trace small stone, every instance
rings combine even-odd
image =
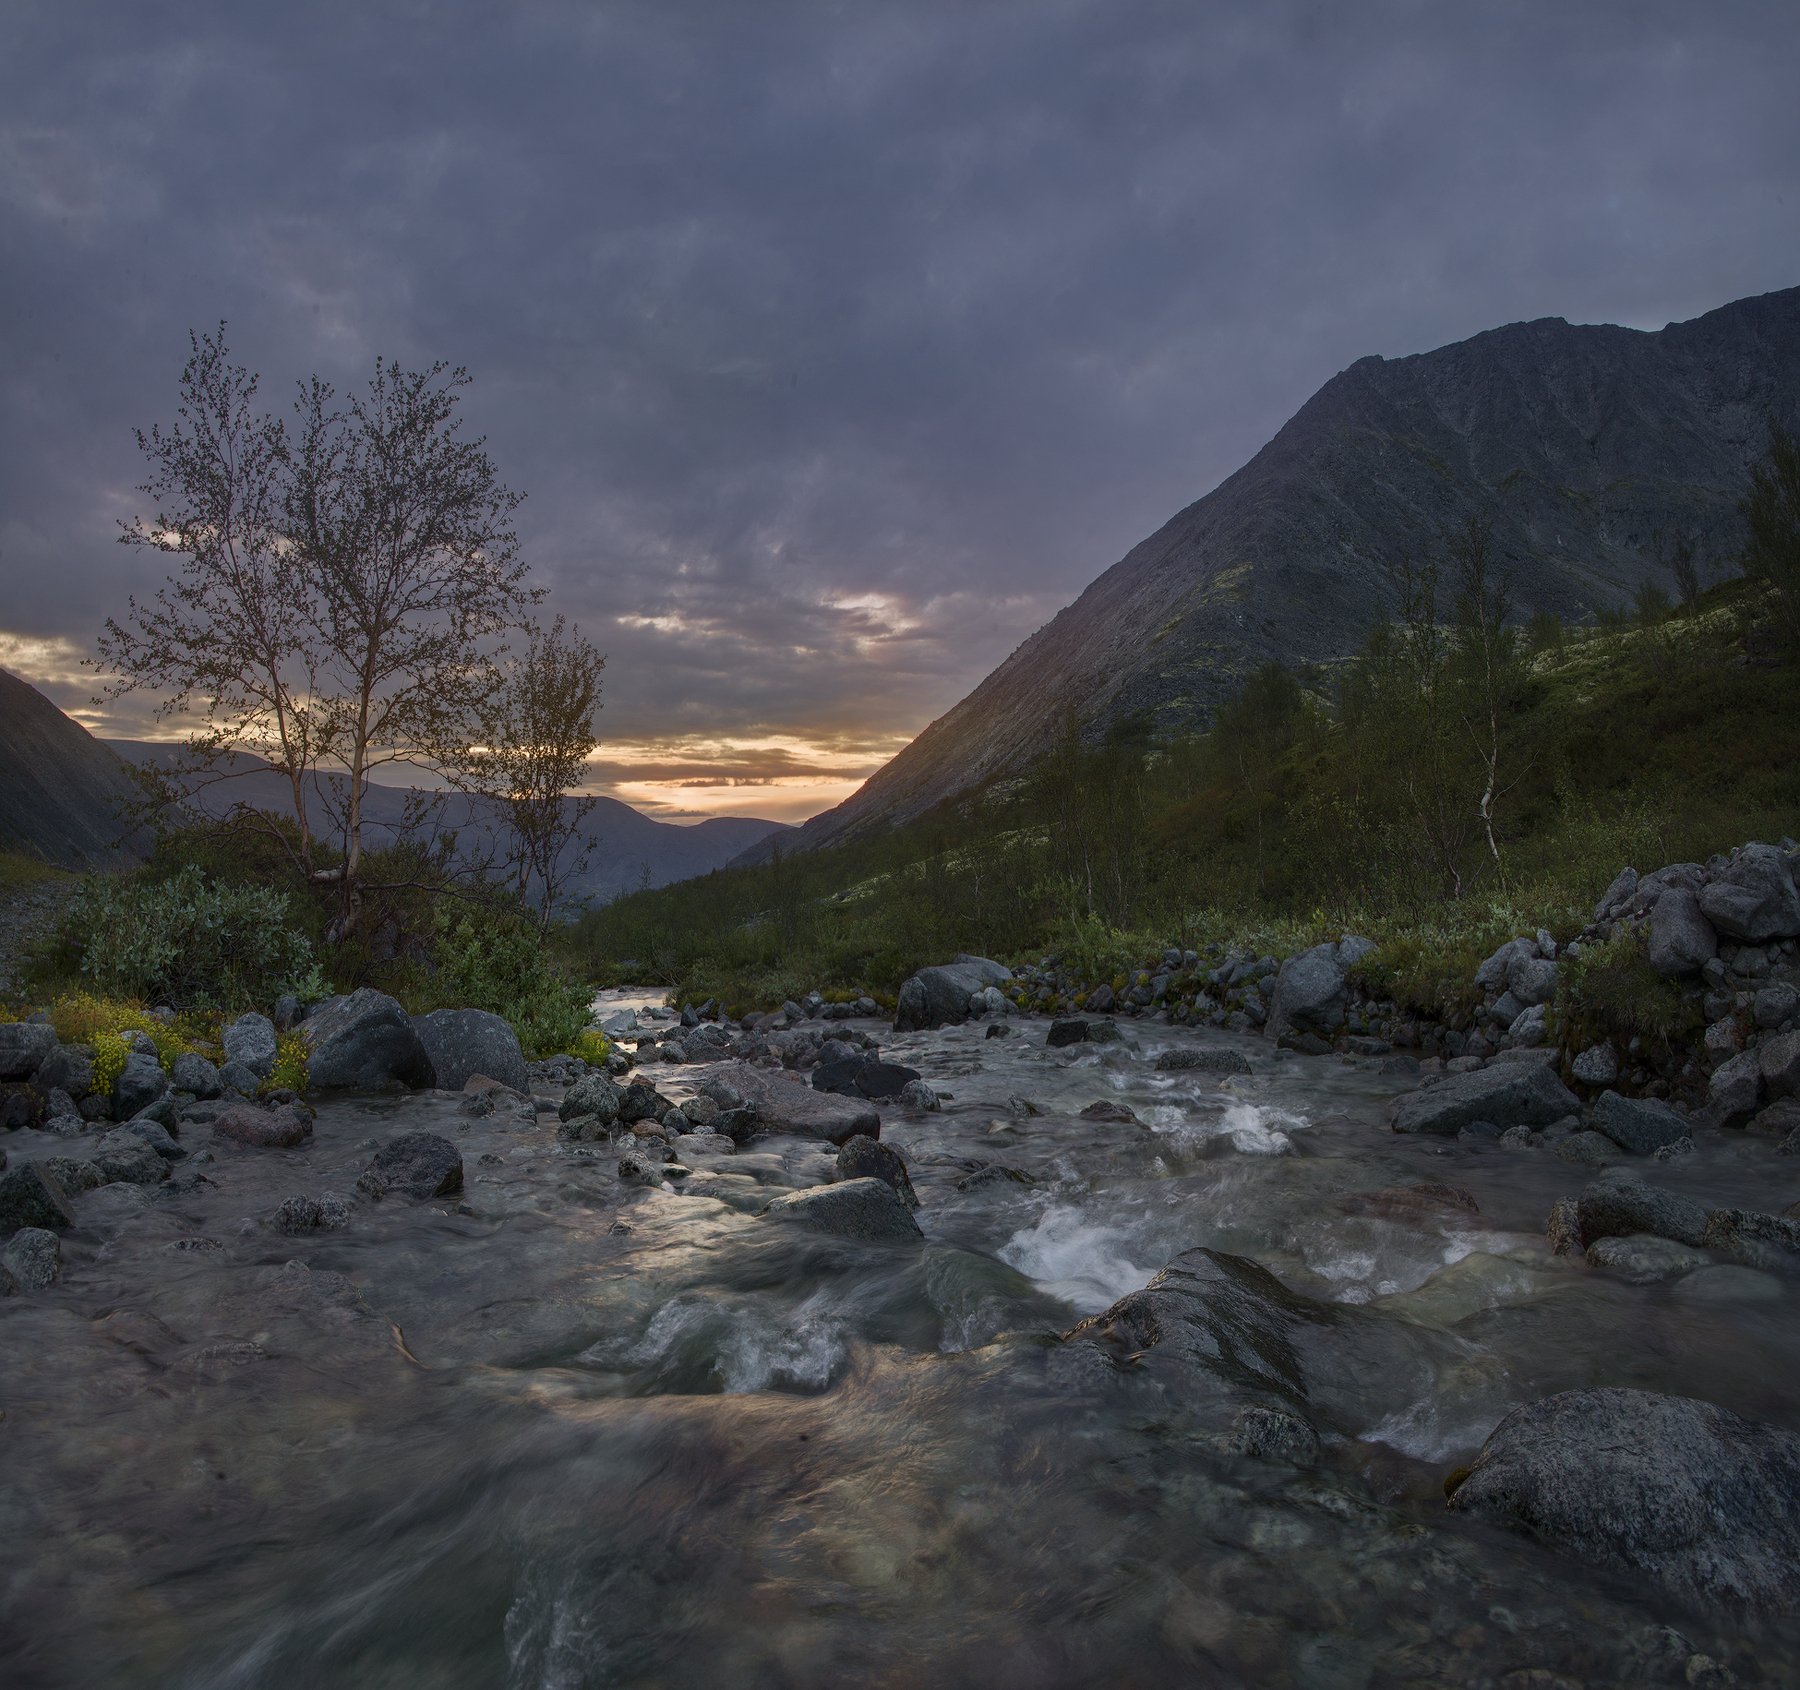
[[[22,1290],[46,1289],[59,1281],[61,1268],[60,1241],[56,1233],[45,1228],[28,1226],[15,1231],[0,1250],[0,1266]]]
[[[298,1194],[285,1199],[270,1216],[269,1224],[273,1230],[290,1235],[301,1235],[313,1231],[342,1229],[349,1224],[352,1214],[350,1203],[340,1194],[328,1191],[315,1196]]]
[[[460,1153],[441,1135],[425,1132],[400,1133],[382,1145],[358,1182],[358,1187],[376,1198],[394,1193],[422,1200],[455,1194],[463,1188],[463,1167]]]

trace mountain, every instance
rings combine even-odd
[[[580,840],[593,847],[586,868],[566,883],[568,901],[604,901],[645,884],[659,886],[710,872],[772,835],[794,832],[788,825],[755,818],[717,817],[687,826],[656,821],[616,799],[598,796],[581,824]],[[498,839],[499,808],[489,801],[372,783],[365,801],[368,843],[386,844],[409,826],[410,812],[420,800],[442,799],[431,826],[434,832],[452,830],[471,853],[486,849]],[[288,781],[264,761],[244,754],[220,758],[214,769],[221,778],[190,786],[190,803],[205,814],[220,818],[240,803],[289,817],[294,810]],[[175,766],[178,748],[160,742],[112,741],[112,746],[127,762],[169,770]],[[316,833],[329,834],[324,818],[339,784],[332,776],[314,776],[307,808]]]
[[[94,869],[118,867],[138,859],[146,842],[142,834],[125,826],[122,810],[140,795],[121,759],[24,680],[0,668],[0,850],[17,851],[67,868]]]
[[[793,848],[807,848],[902,820],[1042,753],[1071,708],[1090,735],[1141,711],[1163,732],[1201,725],[1252,669],[1272,659],[1290,666],[1345,657],[1396,600],[1386,566],[1425,553],[1469,517],[1491,517],[1496,550],[1521,614],[1544,610],[1572,620],[1627,601],[1645,580],[1669,581],[1657,554],[1658,538],[1692,540],[1703,569],[1726,571],[1740,542],[1736,507],[1773,416],[1792,429],[1800,422],[1800,287],[1745,300],[1655,332],[1546,319],[1499,328],[1431,352],[1394,359],[1367,356],[1328,381],[1247,465],[1140,543],[844,802],[804,824]]]

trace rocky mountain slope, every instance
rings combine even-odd
[[[598,797],[582,823],[582,840],[592,848],[586,868],[567,883],[568,901],[606,900],[645,884],[658,886],[710,872],[769,836],[793,832],[787,825],[757,818],[716,817],[688,826],[656,821],[617,799]],[[293,812],[287,781],[259,759],[238,756],[221,765],[230,777],[194,787],[192,801],[205,815],[222,816],[241,803],[286,816]],[[454,830],[471,851],[485,851],[494,843],[497,818],[493,805],[448,793],[433,823],[435,830]],[[405,788],[376,784],[371,787],[366,810],[375,844],[388,842],[409,825],[409,807],[419,795]],[[116,741],[114,747],[128,762],[173,767],[174,748],[153,742]],[[316,804],[308,802],[314,828],[327,833],[325,777],[315,777]]]
[[[844,803],[807,823],[796,844],[813,846],[904,819],[1044,751],[1069,709],[1089,732],[1143,710],[1165,731],[1199,723],[1253,669],[1271,658],[1290,665],[1345,656],[1395,600],[1386,566],[1425,553],[1469,516],[1488,516],[1520,610],[1577,618],[1628,600],[1644,579],[1668,580],[1656,553],[1659,535],[1691,540],[1708,572],[1727,569],[1740,541],[1735,507],[1773,415],[1792,428],[1800,418],[1800,287],[1744,300],[1654,333],[1547,319],[1500,328],[1419,356],[1361,359],[1327,383],[1250,463],[1138,545]]]
[[[120,809],[137,797],[137,789],[121,759],[24,680],[0,668],[0,850],[14,851],[68,868],[115,867],[133,860],[142,841],[124,825]]]

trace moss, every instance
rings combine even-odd
[[[1558,1029],[1564,1048],[1576,1051],[1604,1037],[1624,1047],[1635,1037],[1664,1055],[1691,1041],[1702,1029],[1704,1018],[1697,1003],[1672,981],[1662,978],[1651,965],[1642,936],[1627,932],[1610,941],[1585,947],[1579,957],[1565,961],[1559,974]]]

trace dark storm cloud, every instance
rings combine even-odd
[[[142,560],[109,543],[115,521],[139,508],[130,426],[168,414],[189,328],[221,318],[273,397],[306,372],[355,382],[377,354],[465,363],[477,379],[467,408],[526,503],[522,530],[552,599],[610,651],[605,730],[641,749],[711,734],[840,747],[848,735],[877,757],[936,715],[1130,545],[1244,461],[1322,380],[1361,354],[1414,352],[1501,322],[1544,315],[1652,326],[1800,279],[1793,5],[1192,5],[1107,0],[810,5],[752,0],[490,7],[14,4],[0,16],[0,314],[0,628],[64,659],[143,578]],[[672,755],[664,780],[706,779]]]

